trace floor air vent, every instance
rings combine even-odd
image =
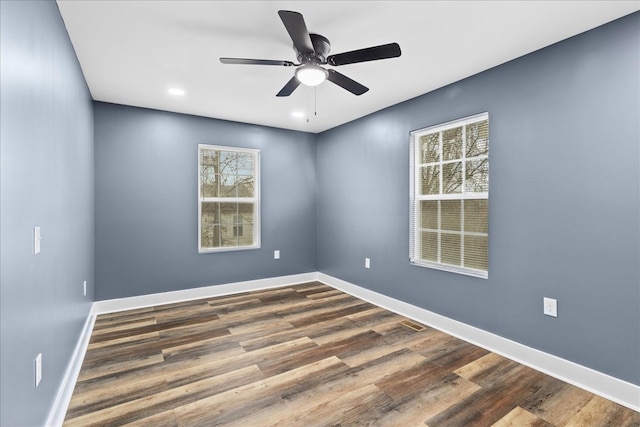
[[[419,324],[407,319],[400,321],[400,325],[401,324],[407,327],[416,331],[421,331],[425,329],[425,326]]]

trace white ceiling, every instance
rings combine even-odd
[[[56,0],[92,95],[95,100],[317,133],[441,87],[639,10],[640,1],[256,1],[140,1]],[[308,30],[329,38],[333,54],[393,42],[401,45],[402,57],[342,66],[335,69],[370,88],[367,93],[357,97],[328,81],[315,89],[301,86],[289,97],[279,98],[274,96],[294,74],[293,67],[220,64],[219,56],[297,61],[288,35],[277,13],[280,9],[297,11],[303,14]],[[180,87],[187,93],[180,97],[169,95],[167,89]],[[294,111],[304,112],[305,118],[292,117]]]

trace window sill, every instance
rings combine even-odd
[[[200,254],[214,253],[225,252],[239,251],[246,250],[260,249],[260,245],[256,245],[252,246],[232,247],[211,248],[208,248],[204,249],[200,248],[198,252]]]
[[[410,264],[415,266],[434,269],[475,277],[484,279],[488,279],[488,272],[486,271],[462,267],[444,264],[428,262],[428,261],[410,259]]]

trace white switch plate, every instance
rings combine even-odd
[[[543,310],[544,314],[549,316],[556,317],[557,317],[557,300],[555,299],[544,297],[543,300],[543,306],[544,304]]]
[[[366,269],[370,269],[370,260],[369,258],[365,258],[365,267]]]
[[[33,231],[34,241],[34,254],[39,254],[41,250],[41,238],[40,227],[34,227]]]
[[[280,259],[280,250],[274,250],[274,259]]]
[[[86,279],[83,283],[83,295],[86,296],[87,292],[87,283]]]
[[[38,387],[40,382],[41,382],[42,376],[42,355],[43,354],[39,353],[36,358],[35,361],[35,387]]]

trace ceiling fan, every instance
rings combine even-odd
[[[272,65],[290,67],[297,67],[295,74],[275,96],[282,97],[289,96],[301,83],[310,86],[315,86],[327,80],[339,86],[356,95],[360,95],[368,91],[367,87],[332,69],[326,69],[321,65],[339,66],[349,64],[398,57],[402,54],[398,43],[391,43],[327,56],[330,50],[330,43],[328,39],[321,35],[308,32],[302,13],[291,11],[281,10],[277,12],[292,40],[298,63],[281,60],[230,58],[223,57],[219,60],[224,64],[263,65]]]

